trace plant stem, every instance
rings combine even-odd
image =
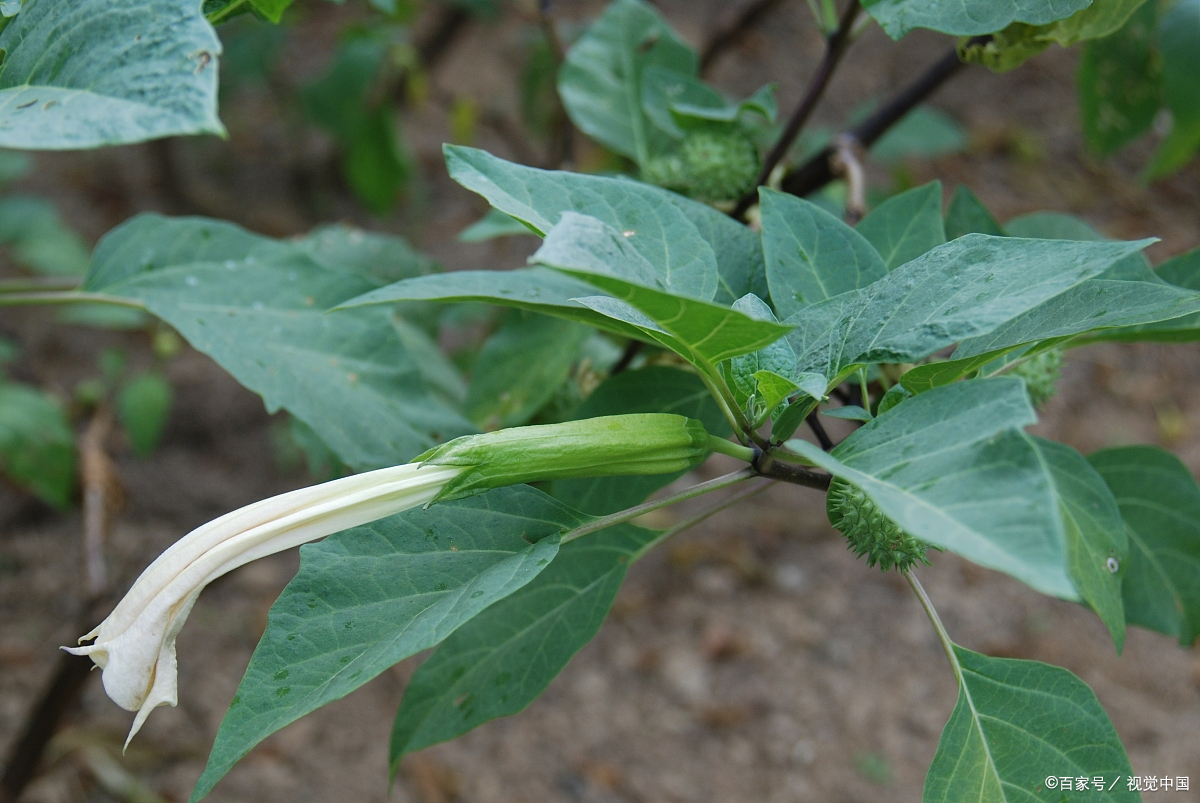
[[[816,410],[814,409],[806,418],[806,423],[818,440],[822,449],[827,452],[832,450],[836,444],[832,440],[824,428],[820,421]]]
[[[754,449],[739,445],[725,439],[710,435],[708,444],[711,451],[729,456],[746,462],[751,463],[756,459],[757,453]]]
[[[923,585],[911,571],[904,571],[903,575],[918,598],[937,634],[939,641],[949,660],[960,686],[963,686],[961,667],[953,648],[953,644]]]
[[[34,277],[0,280],[0,293],[13,293],[72,290],[76,289],[80,284],[79,277]]]
[[[824,54],[816,72],[811,80],[799,105],[793,113],[775,145],[764,161],[755,183],[756,188],[767,183],[773,170],[785,156],[820,100],[850,41],[850,34],[854,21],[860,10],[860,0],[851,0],[843,14],[837,28],[827,40]],[[733,211],[732,216],[740,219],[758,198],[755,189],[743,197]]]
[[[715,514],[761,493],[771,486],[771,482],[765,482],[755,487],[733,495],[688,519],[664,531],[658,536],[636,551],[631,558],[630,563],[635,562],[662,543],[672,537],[700,523]]]
[[[828,474],[822,473],[805,466],[789,464],[792,458],[799,460],[799,456],[783,453],[776,449],[772,449],[761,454],[752,465],[759,475],[771,479],[823,491],[828,490],[832,477]]]
[[[864,149],[868,149],[888,130],[965,66],[958,56],[958,51],[956,47],[938,60],[924,73],[889,102],[861,123],[847,131],[846,135],[853,138]],[[822,188],[836,178],[830,160],[835,148],[830,146],[784,177],[781,187],[785,192],[804,197]],[[977,37],[969,41],[968,45],[987,41],[987,37]]]
[[[565,533],[561,536],[560,543],[567,543],[581,537],[615,525],[626,522],[652,511],[671,505],[754,478],[757,474],[753,467],[747,468],[695,485],[677,494],[648,502],[619,512],[598,518]]]
[[[0,294],[0,307],[7,306],[56,305],[82,303],[98,303],[146,310],[145,305],[140,301],[84,291],[49,291],[45,292],[24,292]]]
[[[701,74],[707,71],[719,56],[732,47],[758,22],[776,6],[780,4],[781,0],[756,0],[747,5],[731,23],[718,31],[703,49],[699,64]]]
[[[831,165],[834,171],[845,179],[848,188],[844,214],[844,220],[847,225],[854,226],[866,215],[865,184],[865,172],[859,154],[860,147],[854,138],[843,133],[835,139],[834,152]]]

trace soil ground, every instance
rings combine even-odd
[[[635,566],[603,631],[528,710],[407,759],[389,799],[386,781],[386,743],[391,717],[417,659],[404,662],[358,691],[272,736],[237,766],[208,799],[216,801],[586,802],[915,802],[955,697],[955,682],[921,610],[903,582],[855,563],[825,519],[821,497],[803,489],[777,487],[756,503],[715,517]],[[421,168],[421,182],[408,206],[382,222],[363,215],[338,184],[329,141],[302,129],[278,92],[320,72],[341,27],[359,11],[303,1],[273,86],[244,87],[223,101],[230,138],[37,156],[37,171],[18,188],[54,198],[71,224],[92,239],[142,209],[218,215],[275,236],[299,233],[321,221],[343,219],[403,233],[452,269],[519,266],[530,242],[460,245],[452,236],[480,215],[482,203],[446,179],[438,148],[449,136],[445,105],[432,101],[405,117],[405,134]],[[967,183],[1002,219],[1043,208],[1074,212],[1113,237],[1161,236],[1150,252],[1156,261],[1200,244],[1200,162],[1148,190],[1135,180],[1149,147],[1140,145],[1102,165],[1083,153],[1074,102],[1075,53],[1052,50],[1007,76],[972,68],[943,89],[934,101],[972,132],[968,153],[907,166],[915,179]],[[1195,792],[1146,794],[1147,801],[1200,801],[1200,653],[1134,628],[1120,658],[1094,615],[946,554],[921,574],[953,637],[973,650],[1064,665],[1090,684],[1111,716],[1139,775],[1189,776]],[[116,450],[127,503],[115,524],[108,557],[118,583],[127,584],[159,550],[198,524],[233,508],[310,481],[303,472],[280,469],[263,404],[202,355],[188,351],[168,365],[177,400],[161,448],[145,461]],[[157,711],[121,762],[163,799],[185,801],[274,600],[298,566],[296,554],[283,554],[237,570],[204,593],[179,641],[181,705]],[[1058,395],[1046,406],[1037,431],[1084,450],[1126,443],[1160,443],[1200,472],[1200,346],[1114,345],[1071,352]],[[79,514],[54,514],[4,487],[0,492],[0,750],[9,743],[72,629],[80,601]],[[777,80],[782,110],[793,108],[821,52],[805,3],[784,2],[717,63],[710,77],[734,94]],[[4,311],[0,331],[23,347],[15,376],[64,394],[93,371],[99,350],[118,345],[140,360],[146,337],[62,326],[46,313]],[[430,77],[439,93],[474,97],[485,109],[516,115],[515,79],[528,25],[507,17],[496,25],[473,24]],[[871,29],[854,45],[817,118],[834,126],[862,102],[899,86],[950,46],[946,38],[918,33],[898,45]],[[130,720],[92,681],[59,744],[119,745]],[[74,754],[52,759],[22,799],[28,803],[111,800]],[[661,2],[686,39],[701,43],[735,12],[723,2]],[[511,158],[520,147],[481,126],[476,144]],[[566,20],[584,19],[597,5],[562,2],[555,9]]]

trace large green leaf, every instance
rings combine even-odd
[[[894,40],[917,28],[927,28],[945,33],[962,36],[972,36],[997,32],[1015,21],[1036,25],[1047,24],[1066,17],[1090,5],[1093,0],[1057,0],[1050,2],[1043,0],[863,0],[864,7]]]
[[[76,483],[76,457],[74,434],[59,403],[31,386],[0,380],[0,470],[11,480],[26,487],[40,498],[56,507],[65,508],[71,503]]]
[[[570,660],[598,631],[622,583],[629,563],[654,540],[655,532],[623,524],[564,545],[550,566],[524,587],[488,608],[447,638],[413,676],[407,687],[392,730],[390,756],[393,773],[403,755],[456,737],[489,720],[516,713],[533,701]]]
[[[657,342],[636,327],[595,311],[576,300],[599,292],[591,285],[547,268],[535,267],[508,271],[461,271],[417,277],[399,282],[344,302],[340,308],[349,309],[355,307],[417,301],[476,301],[537,312],[585,324],[624,336],[649,342]]]
[[[1083,50],[1078,73],[1079,101],[1083,129],[1088,145],[1099,154],[1106,155],[1116,151],[1149,129],[1162,103],[1161,65],[1154,51],[1157,3],[1148,1],[1133,15],[1119,32],[1109,37],[1087,43]]]
[[[594,217],[622,232],[631,231],[630,242],[662,275],[689,276],[690,295],[729,304],[750,291],[765,299],[767,292],[760,238],[749,229],[711,207],[662,189],[626,179],[584,175],[565,171],[546,171],[507,162],[478,149],[444,145],[448,171],[455,181],[486,198],[493,206],[528,225],[536,233],[544,235],[557,223],[562,212],[573,211]],[[718,272],[715,278],[710,274],[714,263]],[[708,289],[714,280],[715,295]]]
[[[327,703],[345,696],[400,660],[436,645],[491,604],[521,588],[552,562],[558,550],[558,534],[585,522],[584,517],[527,485],[495,490],[472,498],[409,511],[331,536],[322,543],[301,547],[301,569],[272,607],[265,631],[220,728],[207,765],[191,796],[198,801],[255,744],[285,725]]]
[[[262,396],[269,410],[286,409],[311,427],[348,465],[360,469],[398,464],[449,438],[473,431],[471,424],[432,395],[423,381],[421,369],[406,352],[386,310],[371,309],[325,312],[341,302],[364,293],[380,283],[362,277],[356,258],[341,266],[327,250],[319,260],[312,257],[313,243],[276,241],[254,235],[231,225],[197,218],[171,219],[144,214],[110,233],[97,248],[85,289],[141,300],[151,312],[170,323],[199,350],[210,355],[244,385]]]
[[[1076,797],[1108,803],[1141,801],[1139,794],[1129,791],[1126,779],[1133,774],[1128,758],[1111,721],[1089,687],[1067,670],[1032,661],[988,657],[953,644],[955,670],[961,684],[958,701],[942,735],[925,783],[923,803],[1035,803],[1056,803]],[[1086,791],[1076,791],[1075,782],[1082,778],[1087,784]],[[1069,776],[1071,791],[1058,785]],[[1103,778],[1098,789],[1094,778]],[[1053,776],[1053,787],[1045,782]]]
[[[956,189],[946,213],[945,222],[946,236],[948,240],[953,240],[970,233],[975,233],[999,236],[1005,233],[991,213],[965,185],[959,185]]]
[[[698,58],[653,8],[639,0],[615,0],[573,45],[566,55],[558,80],[559,93],[568,115],[581,131],[612,150],[643,164],[669,140],[666,135],[650,125],[643,113],[641,96],[644,70],[653,65],[689,75],[697,73]]]
[[[136,142],[175,135],[225,132],[217,116],[217,58],[221,51],[220,41],[202,15],[199,0],[112,0],[103,3],[26,0],[0,34],[0,48],[5,55],[0,71],[0,147],[24,149],[77,149]]]
[[[1118,506],[1104,480],[1079,452],[1061,443],[1035,438],[1033,442],[1051,479],[1059,503],[1067,542],[1068,568],[1071,579],[1082,597],[1103,620],[1120,652],[1124,644],[1126,619],[1122,602],[1122,569],[1129,550],[1128,540]]]
[[[466,401],[466,412],[481,428],[490,429],[524,424],[547,403],[566,379],[583,343],[591,332],[585,327],[566,321],[524,312],[516,312],[485,342],[476,359]]]
[[[1200,338],[1200,313],[1198,313],[1102,333],[1104,339],[1127,340],[1151,340],[1173,342],[1192,341]],[[1200,293],[1200,248],[1163,261],[1153,272],[1158,278],[1176,286]]]
[[[1036,421],[1022,382],[1009,377],[948,385],[911,398],[864,425],[828,454],[804,441],[788,441],[788,445],[819,466],[857,486],[906,532],[987,567],[1008,573],[1044,593],[1075,600],[1077,593],[1068,574],[1067,545],[1053,484],[1031,439],[1019,429]]]
[[[1152,162],[1146,169],[1147,178],[1158,178],[1176,170],[1191,159],[1200,145],[1200,83],[1195,79],[1200,73],[1200,0],[1177,0],[1165,13],[1159,23],[1158,42],[1162,60],[1163,96],[1172,118],[1171,131],[1156,153]]]
[[[723,438],[730,432],[730,426],[705,385],[695,373],[662,366],[652,366],[638,370],[622,372],[606,379],[571,415],[575,421],[594,417],[640,413],[673,413],[701,421],[710,434]],[[610,514],[640,504],[655,491],[678,478],[680,474],[587,478],[559,480],[552,483],[550,493],[575,509],[597,516]]]
[[[835,217],[809,201],[762,187],[759,191],[762,216],[762,237],[768,284],[775,309],[781,317],[791,316],[806,306],[868,285],[887,274],[887,268],[877,251],[864,236]]]
[[[1129,622],[1178,638],[1183,646],[1191,646],[1200,634],[1200,489],[1190,471],[1173,455],[1157,447],[1133,446],[1103,450],[1092,454],[1088,459],[1112,489],[1128,530],[1131,551],[1123,571],[1123,594],[1126,617]]]
[[[657,286],[652,266],[630,245],[623,233],[594,218],[566,211],[530,261],[562,271],[602,289],[611,295],[577,299],[595,311],[635,326],[711,375],[720,361],[759,349],[781,338],[791,328],[772,321],[757,320],[728,307],[672,293]]]
[[[938,180],[902,193],[887,200],[858,223],[856,228],[879,252],[888,270],[895,268],[946,242],[946,235],[942,215],[942,185]]]
[[[987,334],[1007,322],[1094,277],[1152,242],[1080,242],[1024,239],[968,234],[930,251],[896,269],[863,290],[845,294],[807,308],[784,322],[798,327],[788,337],[799,356],[797,370],[823,374],[832,380],[850,365],[872,362],[913,362],[953,343]]]

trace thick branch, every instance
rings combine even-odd
[[[775,480],[823,491],[828,490],[832,477],[828,474],[775,459],[770,452],[763,452],[753,463],[754,470],[761,476]]]
[[[838,27],[828,39],[824,55],[799,105],[793,113],[775,145],[765,159],[755,183],[755,187],[766,184],[773,170],[785,156],[821,98],[849,43],[854,22],[860,10],[859,0],[851,0],[840,20]],[[733,217],[740,218],[757,199],[756,189],[743,197],[733,212]]]
[[[950,51],[893,99],[861,123],[843,134],[857,142],[859,147],[867,149],[894,125],[962,69],[966,65],[959,59],[957,48]],[[785,176],[780,187],[786,192],[803,197],[822,188],[837,177],[830,159],[835,155],[835,148],[831,145]]]
[[[781,0],[755,0],[746,5],[734,20],[719,30],[703,49],[700,59],[700,70],[702,74],[709,69],[715,60],[737,44],[749,31],[757,23],[775,7],[780,4]]]

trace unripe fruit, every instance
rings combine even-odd
[[[737,199],[752,187],[761,164],[757,147],[751,139],[740,131],[702,131],[689,133],[676,153],[650,159],[643,168],[642,179],[650,183],[677,191],[702,201],[715,202]]]
[[[1056,384],[1060,376],[1063,354],[1060,349],[1050,349],[1029,359],[1015,367],[1011,373],[1024,379],[1032,402],[1037,408],[1054,396],[1057,390]]]
[[[878,565],[883,572],[894,568],[904,572],[915,563],[929,564],[925,554],[929,546],[901,530],[896,523],[886,516],[862,490],[841,479],[834,479],[829,489],[827,499],[827,511],[830,521],[849,541],[849,546],[859,558],[865,555],[869,566]]]

